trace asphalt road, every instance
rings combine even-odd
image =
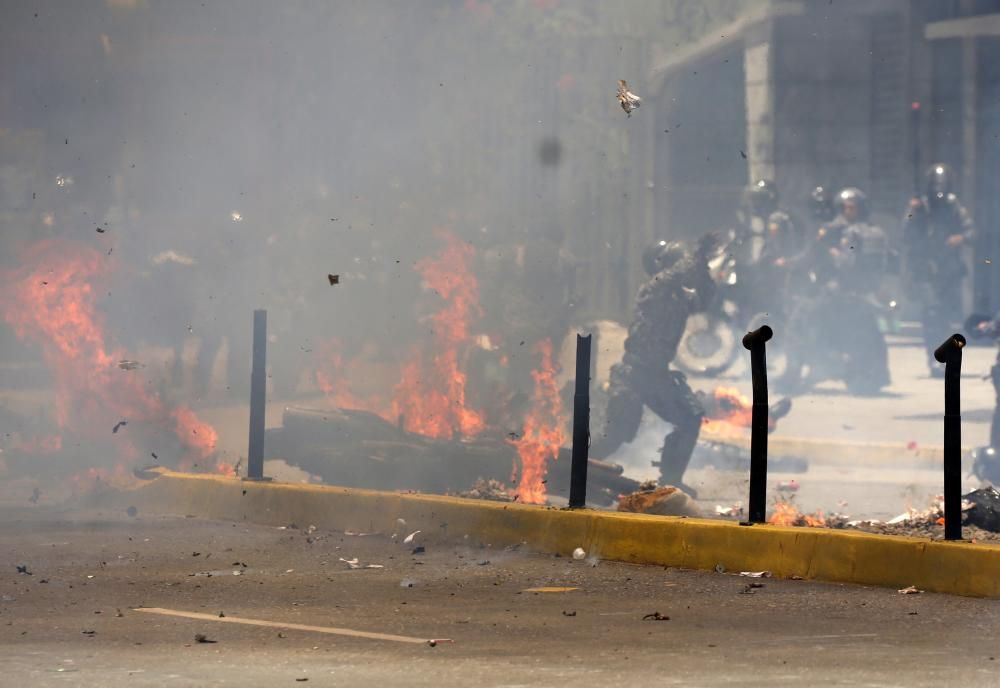
[[[731,574],[644,567],[441,543],[418,534],[410,546],[381,537],[271,527],[147,516],[137,515],[0,507],[0,650],[1,684],[28,686],[269,686],[291,685],[522,686],[692,685],[889,686],[997,685],[1000,653],[995,641],[1000,605],[990,601],[799,581],[761,580],[764,587],[747,589],[750,579]],[[436,645],[281,628],[288,623],[397,635],[417,640],[440,639]],[[211,615],[205,619],[170,617],[135,611],[142,606]],[[353,570],[339,559],[356,559],[360,565],[377,564],[385,568]],[[577,588],[562,592],[527,592],[536,586]],[[277,625],[253,626],[235,622],[249,619]],[[656,611],[670,620],[642,620]],[[195,643],[196,633],[216,642]],[[412,554],[413,546],[426,546],[426,553]]]

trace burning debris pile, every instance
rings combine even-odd
[[[873,533],[914,536],[942,539],[944,530],[944,503],[943,496],[937,496],[926,509],[920,510],[912,508],[886,522],[868,520],[864,521],[850,521],[846,526]],[[1000,491],[991,486],[973,491],[963,496],[962,509],[963,537],[977,541],[1000,542]]]
[[[478,485],[502,485],[510,478],[511,466],[519,467],[521,459],[514,443],[499,431],[485,431],[476,437],[460,441],[434,438],[410,432],[368,411],[338,408],[323,410],[285,408],[281,427],[267,430],[265,445],[267,458],[282,459],[332,484],[373,489],[410,490],[441,494],[461,494]],[[588,500],[596,504],[610,504],[621,494],[636,491],[639,483],[624,476],[620,467],[597,460],[589,460]],[[569,498],[570,450],[560,448],[557,461],[551,463],[545,485],[547,499]],[[516,487],[504,490],[519,502],[525,501]],[[499,493],[494,487],[488,491]]]
[[[835,528],[843,528],[847,523],[847,517],[841,514],[832,514],[828,516],[819,510],[812,514],[802,512],[795,503],[794,496],[775,499],[774,508],[767,522],[775,525]]]
[[[51,374],[56,397],[54,411],[58,434],[26,439],[13,453],[55,456],[69,446],[93,448],[96,454],[118,454],[114,472],[123,473],[138,460],[149,455],[148,445],[173,448],[160,454],[174,457],[181,468],[214,466],[217,435],[214,429],[200,420],[192,410],[182,405],[173,406],[149,389],[127,354],[108,339],[96,308],[100,286],[110,269],[104,255],[86,246],[67,241],[44,240],[31,245],[22,256],[18,267],[0,275],[8,297],[0,307],[3,317],[21,340],[39,350]],[[220,463],[217,468],[227,473],[232,469]],[[111,433],[127,426],[127,431],[116,432],[112,442]]]
[[[752,421],[752,402],[736,388],[720,386],[714,389],[711,394],[700,391],[696,393],[705,410],[703,429],[707,434],[722,435],[730,434],[734,428],[750,428]],[[784,398],[768,407],[768,433],[772,432],[776,429],[778,420],[788,414],[791,409],[791,399]]]
[[[552,341],[542,340],[530,349],[539,362],[532,374],[534,389],[531,407],[526,413],[518,432],[504,432],[499,428],[488,428],[485,414],[469,405],[466,396],[466,362],[480,344],[473,328],[483,312],[479,303],[479,283],[473,271],[474,248],[443,229],[435,233],[444,245],[438,254],[419,261],[415,267],[427,292],[434,294],[438,308],[421,322],[429,327],[430,338],[412,348],[400,363],[398,377],[390,397],[355,393],[355,381],[351,376],[352,366],[336,349],[328,353],[326,367],[316,373],[317,383],[338,412],[330,415],[338,424],[361,422],[369,435],[345,435],[336,440],[348,447],[355,441],[382,441],[392,435],[399,448],[433,446],[442,457],[473,453],[478,456],[505,457],[512,492],[521,503],[546,503],[548,463],[558,461],[566,439],[564,418],[556,378],[558,371],[552,356]],[[482,475],[500,479],[494,467],[467,477],[456,484],[457,476],[445,480],[414,475],[410,488],[432,491],[465,489]],[[324,476],[331,471],[304,454],[305,439],[297,445],[290,432],[285,432],[281,440],[281,457]],[[379,417],[386,423],[376,431],[370,414],[364,418],[353,411],[366,411]],[[326,447],[319,454],[332,461],[339,450]],[[339,472],[329,478],[339,484],[349,484]],[[471,460],[469,469],[480,464]]]

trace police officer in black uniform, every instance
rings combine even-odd
[[[643,253],[643,265],[650,278],[638,291],[633,320],[626,339],[623,360],[611,368],[607,425],[590,449],[594,458],[605,458],[637,435],[644,405],[675,427],[664,439],[659,464],[662,484],[677,486],[695,497],[695,491],[682,482],[700,431],[704,410],[682,373],[668,368],[674,358],[689,315],[704,310],[715,295],[715,285],[708,270],[707,258],[718,240],[710,233],[701,239],[694,251],[688,251],[678,242],[659,241]]]
[[[928,365],[933,376],[943,376],[943,367],[933,359],[934,348],[952,332],[952,321],[961,320],[962,298],[962,285],[967,272],[961,249],[971,244],[974,237],[973,221],[954,193],[954,173],[948,165],[934,164],[926,172],[925,195],[911,199],[903,225],[904,248],[908,277],[916,299],[922,306],[921,318]]]

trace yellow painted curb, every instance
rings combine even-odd
[[[569,555],[577,547],[606,560],[710,570],[721,564],[728,571],[769,570],[777,577],[791,577],[901,588],[912,585],[930,591],[980,597],[1000,597],[1000,546],[943,542],[824,529],[794,528],[765,525],[743,526],[727,521],[583,510],[576,511],[430,495],[390,493],[338,487],[243,481],[219,476],[184,474],[158,470],[160,476],[135,488],[115,493],[112,502],[134,504],[149,511],[281,526],[290,524],[385,534],[421,529],[428,540],[469,539],[497,547],[525,543],[532,549]],[[396,522],[405,518],[405,528]]]
[[[904,443],[874,442],[854,442],[839,440],[772,435],[768,437],[768,455],[776,457],[799,458],[825,465],[865,465],[878,464],[883,467],[895,465],[904,467],[941,468],[943,461],[943,446],[919,446],[910,450]],[[750,433],[734,433],[714,431],[704,427],[699,439],[733,445],[749,451],[750,443]],[[963,449],[963,454],[972,451],[969,447]]]

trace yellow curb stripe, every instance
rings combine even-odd
[[[429,640],[419,638],[333,627],[318,626],[234,617],[229,616],[221,617],[217,615],[160,608],[143,608],[135,608],[133,611],[176,617],[208,621],[296,630],[370,639],[416,644],[426,644]]]
[[[557,552],[569,557],[577,546],[605,560],[711,570],[720,564],[730,571],[770,570],[777,577],[800,576],[804,578],[900,588],[913,585],[924,590],[980,597],[1000,597],[1000,546],[877,535],[853,531],[759,525],[745,527],[729,521],[585,510],[567,510],[451,497],[384,492],[329,486],[249,482],[218,476],[182,474],[159,469],[160,476],[136,489],[106,496],[118,505],[143,504],[148,511],[280,526],[293,522],[314,524],[321,528],[393,534],[401,517],[415,530],[421,528],[428,540],[470,540],[495,547],[524,544],[537,551]]]

